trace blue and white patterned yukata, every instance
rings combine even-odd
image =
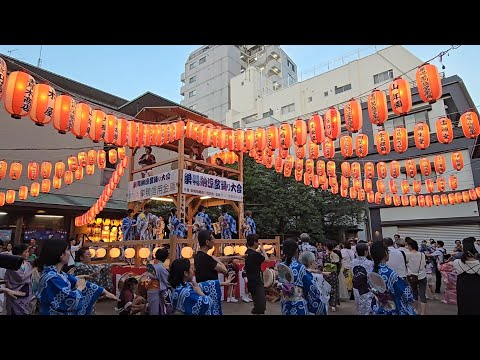
[[[236,231],[236,221],[232,216],[227,213],[223,213],[225,214],[222,214],[223,218],[223,224],[219,224],[221,225],[221,238],[224,239],[232,239],[232,234],[237,232]]]
[[[124,241],[133,240],[135,239],[135,229],[134,225],[136,224],[136,220],[129,217],[126,217],[122,219],[121,230],[122,230],[123,238]]]
[[[194,290],[191,283],[182,284],[176,287],[172,293],[172,302],[175,309],[176,310],[186,315],[222,315],[221,300],[221,289],[219,280],[209,280],[198,284],[205,295],[200,297]]]
[[[245,219],[244,227],[244,231],[243,235],[245,239],[246,239],[248,235],[252,234],[256,234],[256,224],[252,217],[248,216]]]

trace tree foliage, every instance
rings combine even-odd
[[[257,231],[261,237],[297,235],[306,231],[312,238],[318,241],[326,241],[326,233],[330,234],[341,228],[350,227],[363,220],[364,204],[332,193],[304,185],[303,182],[297,182],[294,177],[288,178],[272,169],[268,169],[264,166],[256,163],[252,158],[244,157],[244,196],[245,210],[251,210],[257,225]]]

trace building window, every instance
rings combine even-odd
[[[196,89],[195,89],[189,92],[189,98],[194,97],[196,94]]]
[[[313,98],[312,97],[308,97],[307,101],[310,102],[312,102]]]
[[[205,63],[206,61],[206,56],[199,59],[199,65]]]
[[[241,83],[241,86],[245,85],[244,84],[243,80]]]
[[[293,103],[286,106],[283,106],[281,109],[281,113],[282,115],[295,111],[295,103]]]
[[[324,94],[325,97],[329,96],[328,95],[328,91],[325,91]]]
[[[295,83],[295,80],[293,76],[289,74],[288,75],[288,85],[291,85]]]
[[[190,70],[194,69],[196,66],[196,62],[192,62],[194,63],[191,63],[189,69],[190,67]]]
[[[339,87],[335,86],[335,94],[339,94],[348,90],[351,90],[351,84],[346,84],[348,85],[341,86]]]
[[[391,69],[384,72],[377,74],[373,76],[374,80],[374,84],[382,83],[391,79],[393,79],[393,69]]]
[[[241,73],[242,73],[247,69],[245,67],[241,66]]]
[[[240,128],[240,121],[235,122],[233,124],[233,128],[236,129]]]
[[[400,127],[405,127],[404,117],[397,117],[399,118],[394,118],[393,120],[393,124],[394,128],[397,127],[402,126]]]
[[[189,79],[189,82],[190,84],[196,82],[196,75],[192,77]]]
[[[273,115],[273,110],[271,109],[267,112],[263,113],[263,117],[261,118],[266,118]]]
[[[189,107],[189,108],[193,110],[196,110],[196,104],[194,104]]]
[[[257,119],[256,120],[257,115],[255,114],[247,117],[242,118],[242,123],[246,124],[256,121]]]
[[[288,58],[287,60],[287,65],[294,73],[295,71],[295,66]]]

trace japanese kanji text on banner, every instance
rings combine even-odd
[[[204,196],[210,196],[214,198],[237,201],[243,201],[243,183],[238,181],[188,170],[184,170],[183,177],[183,193]]]
[[[129,182],[128,187],[128,202],[145,200],[155,196],[159,197],[178,193],[178,170],[172,170],[167,172],[166,172],[141,179]]]

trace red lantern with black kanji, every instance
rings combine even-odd
[[[147,124],[145,124],[144,127],[144,141],[143,145],[145,146],[149,146],[153,143],[151,143],[152,137],[153,125]],[[106,122],[106,118],[105,116],[105,120]]]
[[[433,203],[435,206],[439,206],[441,204],[441,200],[439,195],[438,194],[434,194],[436,195],[433,195]]]
[[[50,177],[52,169],[52,164],[49,162],[42,162],[41,167],[41,171],[40,169],[41,175],[44,179],[45,179]]]
[[[18,162],[13,162],[10,167],[10,170],[9,175],[11,180],[16,180],[20,178],[22,171],[22,164]]]
[[[437,138],[440,143],[447,144],[452,142],[453,138],[453,129],[452,124],[450,119],[446,118],[441,118],[436,121],[436,130]]]
[[[422,122],[415,124],[414,131],[414,139],[416,147],[421,150],[425,150],[430,144],[430,132],[429,128],[427,124],[423,122]]]
[[[117,148],[117,153],[120,160],[122,160],[126,158],[126,149],[124,147],[121,147]],[[89,152],[90,154],[90,151]]]
[[[97,161],[97,152],[94,150],[92,149],[88,151],[87,156],[87,165],[95,165]]]
[[[39,196],[40,190],[40,184],[37,182],[33,182],[30,187],[30,194],[32,197],[36,197]]]
[[[312,184],[313,188],[318,189],[320,186],[319,178],[318,175],[314,175],[312,180]]]
[[[87,157],[87,153],[85,152],[79,152],[77,156],[78,158],[78,163],[80,167],[84,167],[88,164]]]
[[[272,125],[268,128],[267,135],[267,147],[272,150],[278,149],[279,145],[279,131],[277,127],[273,125]]]
[[[327,164],[327,168],[326,166],[327,171],[327,175],[328,177],[332,177],[335,176],[336,166],[335,162],[333,161],[328,161]]]
[[[137,127],[137,123],[134,121],[132,120],[128,122],[127,131],[127,145],[131,148],[135,148],[137,145],[137,132],[138,128]]]
[[[480,134],[480,130],[479,119],[477,113],[473,111],[467,111],[460,117],[460,121],[462,128],[465,137],[474,139],[475,138]]]
[[[348,196],[349,192],[347,188],[340,187],[340,193],[342,197],[346,198]]]
[[[41,183],[41,192],[44,193],[49,193],[51,188],[51,183],[50,179],[43,179]],[[81,168],[82,170],[83,172],[83,168]]]
[[[307,124],[304,120],[300,119],[298,119],[294,122],[293,127],[293,133],[292,133],[294,144],[298,146],[304,146],[306,143],[308,130],[307,129]]]
[[[83,179],[84,173],[83,167],[79,167],[74,173],[74,176],[77,181],[79,181]]]
[[[302,159],[306,157],[306,146],[299,146],[295,145],[295,151],[297,158],[301,158]]]
[[[15,199],[16,195],[15,191],[10,189],[6,193],[6,197],[5,201],[7,204],[11,204],[15,202]]]
[[[323,149],[324,157],[328,159],[332,159],[334,157],[335,153],[335,148],[334,141],[329,138],[325,138],[323,146]]]
[[[408,206],[409,204],[409,196],[407,195],[403,195],[402,194],[401,199],[402,206]]]
[[[357,196],[357,200],[360,201],[365,201],[365,199],[366,195],[364,190],[363,189],[359,189],[358,191],[356,190],[358,195]]]
[[[303,170],[299,171],[295,170],[295,177],[296,181],[302,181],[303,177]]]
[[[307,159],[305,162],[305,169],[306,173],[307,173],[311,175],[314,173],[314,169],[315,163],[314,165],[314,160],[310,159]]]
[[[438,174],[443,174],[446,170],[446,161],[444,156],[442,155],[436,155],[434,159],[434,164],[435,172]]]
[[[440,75],[436,66],[431,64],[426,63],[422,65],[417,69],[416,76],[416,82],[420,97],[424,102],[432,104],[442,97],[442,88]]]
[[[434,180],[430,178],[425,180],[425,185],[428,192],[433,193],[435,190],[435,185]]]
[[[292,128],[289,124],[285,123],[284,123],[280,125],[279,132],[279,139],[281,148],[285,149],[289,149],[292,143]]]
[[[468,190],[470,198],[470,200],[475,201],[479,198],[478,197],[476,193],[475,189],[471,189],[469,190]]]
[[[409,202],[411,207],[415,207],[417,204],[417,197],[414,195],[410,195],[409,198]]]
[[[405,152],[408,148],[408,138],[407,129],[403,127],[396,127],[394,130],[393,140],[395,152],[401,153]]]
[[[86,174],[89,175],[93,175],[95,170],[95,165],[87,165],[86,168]]]
[[[419,162],[420,170],[423,176],[429,176],[431,173],[431,164],[429,159],[425,158],[421,158]]]
[[[308,124],[311,142],[315,144],[320,145],[324,140],[325,135],[324,132],[324,125],[322,117],[317,113],[316,113],[309,119]]]
[[[279,148],[279,154],[280,158],[285,159],[290,155],[289,149],[285,149]]]
[[[377,174],[380,179],[382,179],[386,178],[387,174],[387,166],[385,162],[378,162],[376,166]]]
[[[8,165],[5,161],[0,161],[0,180],[4,179],[6,175],[7,171]]]
[[[99,169],[104,169],[106,166],[106,152],[103,150],[99,150],[97,153],[97,161]]]
[[[341,171],[343,176],[349,178],[351,174],[351,168],[350,163],[346,162],[342,162],[341,167]]]
[[[336,176],[333,176],[328,178],[328,182],[331,188],[338,187],[338,183],[337,178]]]
[[[70,131],[73,125],[75,117],[76,104],[75,100],[71,97],[67,95],[58,95],[55,100],[53,115],[53,125],[56,130],[61,134],[66,134],[66,132]]]
[[[6,84],[5,91],[4,103],[6,111],[11,114],[11,117],[15,119],[19,119],[24,116],[28,115],[31,109],[35,84],[36,84],[34,78],[26,72],[19,71],[15,71],[10,73]],[[2,88],[3,86],[3,80],[2,82]],[[3,77],[3,70],[2,75]]]
[[[392,205],[392,195],[388,193],[385,193],[385,200],[384,198],[385,205],[390,206]]]
[[[411,110],[412,106],[412,102],[411,91],[409,83],[404,78],[398,77],[390,84],[389,89],[390,100],[392,111],[398,115],[403,116]]]
[[[50,123],[53,117],[53,111],[55,102],[56,94],[54,89],[50,86],[46,84],[37,84],[34,86],[33,95],[32,106],[29,115],[32,121],[38,126],[43,126],[46,124]],[[1,84],[0,86],[0,99],[1,97]],[[1,78],[0,82],[2,82]]]
[[[410,193],[410,186],[408,180],[404,179],[403,181],[402,179],[401,185],[402,191],[405,195],[406,194]]]
[[[376,144],[377,152],[382,155],[388,155],[391,149],[390,146],[390,138],[388,133],[384,130],[379,130],[381,131],[378,131],[375,138],[376,140]]]
[[[445,206],[449,204],[448,195],[446,194],[441,194],[440,198],[441,200],[441,204]]]
[[[116,116],[109,114],[110,115],[106,115],[105,123],[105,127],[104,140],[107,144],[113,144],[115,140],[115,133],[117,124],[117,120],[118,120]],[[151,128],[151,132],[155,134],[155,138],[156,140],[156,126],[152,125]]]
[[[4,93],[7,75],[7,67],[5,62],[1,57],[0,60],[0,101]],[[5,195],[3,192],[3,199]],[[3,204],[0,205],[1,206],[3,206]]]
[[[376,183],[376,187],[378,192],[383,193],[385,193],[385,182],[382,180],[377,180]]]
[[[257,132],[252,130],[252,146],[249,150],[255,148],[256,150],[263,151],[265,145],[262,149],[261,146],[265,144],[266,144],[265,138],[264,136],[262,140],[262,135],[264,135],[264,129],[263,130],[262,128],[263,132],[260,136],[259,134],[259,139],[258,146],[261,148],[257,148]],[[218,132],[218,137],[217,135],[218,140],[217,145],[218,148],[223,149],[227,146],[227,131],[224,129],[220,129]]]
[[[54,189],[59,189],[61,186],[62,182],[62,178],[59,178],[55,176],[53,178],[52,185]]]
[[[305,187],[306,186],[310,186],[312,182],[313,177],[312,176],[311,174],[305,173],[304,172],[303,178]]]
[[[394,179],[390,179],[389,182],[389,188],[391,193],[393,194],[397,194],[398,190],[398,186],[395,180]]]
[[[116,122],[116,135],[114,139],[114,142],[116,146],[122,147],[126,145],[127,141],[127,136],[128,122],[126,119],[122,118],[118,118]],[[158,126],[157,129],[157,142],[159,141],[158,138],[159,138],[158,133]]]
[[[73,124],[71,128],[71,132],[75,135],[77,139],[83,139],[86,135],[89,128],[91,122],[92,110],[88,104],[84,103],[76,103],[75,114]]]
[[[418,205],[421,207],[424,207],[425,205],[425,197],[422,195],[418,195],[417,198]]]
[[[418,194],[420,193],[422,188],[422,184],[421,180],[414,179],[412,187],[414,192]]]
[[[249,151],[253,149],[255,142],[255,133],[253,130],[249,129],[245,130],[244,141],[243,151]]]
[[[344,107],[344,116],[346,127],[349,132],[355,133],[359,131],[362,127],[363,123],[363,119],[362,110],[360,102],[354,99],[350,99]]]
[[[236,130],[230,129],[228,130],[227,131],[227,147],[230,151],[234,151],[235,150],[235,146],[234,131]],[[203,141],[207,136],[208,138],[208,127],[204,125],[202,142],[205,146],[206,145]],[[267,139],[267,133],[265,129],[261,129],[263,130],[264,140],[266,145]]]
[[[240,129],[239,129],[235,131],[235,150],[237,151],[241,151],[243,150],[244,138],[244,131]],[[277,131],[277,148],[278,146],[278,129]],[[212,131],[210,132],[213,132],[213,128]]]
[[[351,187],[350,187],[348,191],[349,191],[349,195],[351,199],[353,199],[357,198],[358,194],[358,192],[355,188]],[[347,189],[348,188],[344,189],[347,190]]]
[[[60,161],[55,164],[55,171],[54,169],[55,175],[56,177],[63,178],[63,177],[65,173],[65,164],[62,162]]]
[[[331,192],[334,194],[338,194],[339,190],[338,185],[336,186],[331,186]]]
[[[327,189],[328,187],[328,182],[326,176],[327,175],[321,175],[323,176],[318,176],[320,186],[321,185],[327,184]],[[321,188],[324,190],[326,189]]]
[[[463,197],[461,192],[457,192],[456,191],[455,196],[456,203],[462,203],[463,201]]]
[[[336,109],[334,107],[330,107],[324,115],[325,136],[332,140],[336,140],[339,136],[341,132],[341,119],[340,112]]]
[[[360,163],[356,162],[353,162],[351,165],[351,173],[352,177],[356,178],[357,180],[360,176],[361,172],[361,168]]]
[[[375,200],[375,195],[373,191],[367,192],[366,190],[367,200],[369,203],[373,203]]]
[[[406,172],[409,177],[414,178],[417,174],[416,164],[414,160],[412,159],[408,159],[405,164]]]
[[[325,174],[325,171],[326,167],[325,162],[322,160],[318,160],[316,163],[316,171],[317,175],[322,176],[326,175]]]
[[[70,185],[73,181],[73,176],[74,172],[69,170],[66,170],[64,176],[64,181],[66,185]]]
[[[110,149],[108,153],[109,162],[112,164],[115,164],[117,161],[117,153],[116,149]]]
[[[390,163],[390,171],[391,177],[396,178],[400,175],[400,163],[397,161],[395,160]]]
[[[359,134],[356,138],[356,154],[359,158],[363,158],[368,155],[368,136],[365,134]]]
[[[284,165],[284,169],[291,171],[294,165],[294,161],[295,161],[293,156],[291,155],[289,155],[286,159]]]
[[[341,188],[343,188],[347,189],[350,185],[350,178],[346,177],[342,175],[341,178]]]
[[[454,169],[458,171],[462,170],[464,165],[463,158],[462,154],[459,152],[453,152],[451,156],[452,166]]]
[[[456,190],[458,186],[458,181],[457,176],[453,175],[450,175],[449,178],[449,186],[452,191]]]
[[[372,162],[368,162],[364,164],[364,173],[366,178],[372,179],[374,176],[375,167],[373,163]]]
[[[106,116],[104,112],[98,109],[92,111],[91,118],[90,128],[88,133],[90,138],[94,143],[98,143],[102,139],[103,135],[102,133],[105,120]],[[143,139],[138,142],[138,146],[143,146]],[[141,135],[140,132],[137,134],[143,138],[143,132]]]
[[[431,207],[433,204],[432,196],[430,195],[425,195],[424,200],[425,198],[425,204],[427,207]]]
[[[358,191],[360,189],[362,189],[362,183],[361,179],[357,178],[354,178],[352,184],[353,182],[353,187]]]
[[[353,146],[352,139],[349,135],[345,135],[340,138],[340,143],[341,153],[344,158],[348,158],[352,156],[353,152]]]
[[[30,162],[28,166],[28,178],[33,181],[37,178],[40,171],[40,167],[38,163],[34,162]]]
[[[309,155],[310,160],[311,159],[317,159],[320,155],[320,146],[314,143],[309,140],[307,143]]]
[[[454,205],[456,204],[456,198],[454,193],[450,193],[449,192],[448,197],[449,204]]]
[[[446,185],[446,181],[444,177],[440,176],[438,176],[436,181],[437,185],[437,188],[439,192],[441,192],[445,191]]]
[[[369,116],[371,123],[378,126],[382,126],[388,118],[388,109],[387,100],[385,92],[378,90],[373,90],[371,94],[368,97],[368,110]]]
[[[364,179],[364,185],[363,187],[366,192],[371,192],[372,190],[372,180],[370,179]]]
[[[19,199],[20,200],[26,200],[28,196],[28,187],[26,186],[20,186],[18,193]]]

